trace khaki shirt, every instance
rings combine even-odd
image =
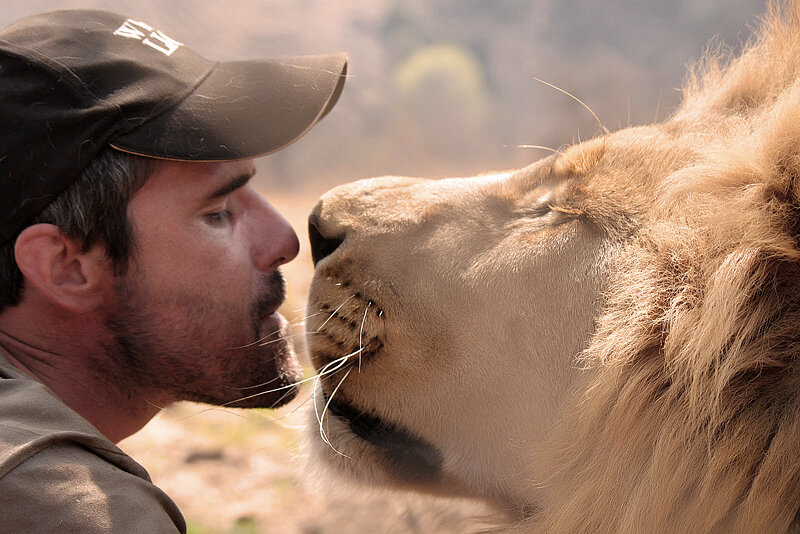
[[[152,534],[186,532],[185,522],[176,505],[152,483],[146,470],[107,439],[87,421],[63,403],[45,386],[33,380],[10,364],[0,351],[0,534],[43,533],[126,533]]]

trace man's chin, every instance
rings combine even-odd
[[[251,387],[243,389],[241,397],[234,401],[225,404],[227,406],[241,408],[275,408],[285,405],[296,397],[301,387],[302,375],[302,368],[289,341],[282,340],[285,345],[280,353],[271,354],[276,372],[257,387]]]
[[[280,361],[268,362],[266,367],[274,371],[267,373],[265,369],[260,369],[256,372],[250,373],[249,377],[237,376],[235,381],[221,382],[203,391],[187,391],[182,399],[218,406],[237,408],[276,408],[284,405],[296,397],[300,389],[300,383],[302,379],[302,370],[293,352],[290,348],[287,354],[281,355]],[[271,366],[273,362],[280,367]]]
[[[248,354],[243,356],[243,364],[230,379],[237,385],[228,389],[226,397],[230,397],[230,391],[236,391],[237,396],[223,400],[195,399],[207,403],[240,408],[275,408],[286,404],[297,396],[302,378],[302,368],[297,358],[291,342],[287,337],[288,323],[284,317],[277,313],[273,313],[262,321],[259,330],[260,341],[248,348]]]
[[[241,398],[222,403],[216,402],[211,402],[211,404],[234,408],[264,408],[268,409],[281,407],[296,398],[300,388],[299,379],[286,382],[282,387],[271,388],[263,393],[257,391]],[[277,392],[273,390],[281,388]],[[200,402],[209,402],[200,400]]]

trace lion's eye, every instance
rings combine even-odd
[[[527,195],[525,199],[524,206],[521,210],[523,216],[527,218],[537,218],[547,214],[551,211],[552,199],[552,191],[543,187],[539,187]]]
[[[551,212],[551,205],[547,202],[535,202],[524,207],[519,210],[519,214],[522,218],[529,219],[533,219],[541,217]]]

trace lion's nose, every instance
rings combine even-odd
[[[344,240],[344,237],[332,236],[325,236],[320,229],[319,219],[317,213],[312,213],[309,217],[308,226],[309,238],[313,262],[315,266],[321,260],[335,251]]]

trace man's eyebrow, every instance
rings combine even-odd
[[[250,172],[237,175],[224,184],[213,191],[206,197],[206,200],[214,200],[225,196],[242,187],[249,182],[249,180],[255,175],[255,170]]]

